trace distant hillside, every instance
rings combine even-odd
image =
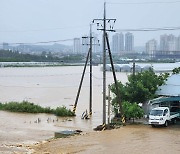
[[[47,62],[51,61],[52,62],[59,61],[60,59],[56,57],[52,57],[51,55],[42,56],[44,55],[37,56],[37,55],[24,54],[17,52],[19,51],[12,52],[14,51],[4,50],[0,50],[0,62],[33,62],[31,61],[40,62]]]
[[[62,53],[65,52],[72,52],[73,50],[72,46],[65,45],[56,43],[52,45],[20,45],[16,47],[16,51],[17,50],[24,53],[37,52],[42,52],[44,51],[49,52],[53,52],[51,53],[56,52]]]

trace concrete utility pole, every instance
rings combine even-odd
[[[89,103],[89,115],[92,115],[92,38],[93,40],[92,33],[92,24],[90,24],[90,96],[89,100],[90,98]]]
[[[114,31],[115,30],[111,30],[114,28],[110,26],[110,29],[108,30],[106,28],[106,22],[108,21],[109,24],[111,20],[112,21],[115,23],[116,19],[106,19],[106,2],[104,2],[104,15],[103,19],[94,19],[93,22],[96,22],[98,27],[97,29],[98,30],[102,30],[103,32],[103,125],[107,124],[106,123],[106,31]],[[98,22],[103,22],[103,24],[102,25]],[[100,24],[101,26],[101,28],[99,28]]]
[[[104,19],[103,23],[104,22],[103,37],[103,124],[106,124],[106,42],[105,44],[106,40],[105,36],[106,30],[106,3],[104,3]]]
[[[81,90],[82,85],[85,73],[87,64],[88,62],[89,57],[90,53],[90,49],[89,49],[86,59],[85,65],[84,66],[83,73],[81,78],[80,83],[77,94],[75,102],[73,109],[74,114],[75,113],[78,101]]]
[[[135,75],[135,59],[133,57],[133,79]]]
[[[93,45],[98,45],[100,45],[95,43],[93,44],[93,39],[94,37],[92,35],[92,24],[90,24],[90,36],[88,37],[82,37],[82,39],[90,39],[89,43],[82,44],[85,45],[91,46],[89,48],[89,56],[90,62],[89,60],[90,64],[90,90],[89,105],[89,115],[92,115],[92,86],[93,88],[92,83],[92,49]]]
[[[108,128],[110,124],[110,105],[111,107],[110,102],[111,99],[110,94],[110,85],[108,85]]]
[[[125,118],[124,113],[122,107],[122,100],[121,102],[120,92],[118,88],[118,83],[115,72],[113,61],[111,51],[110,49],[110,45],[107,33],[106,34],[106,38],[107,44],[109,55],[110,60],[111,64],[111,66],[113,74],[114,81],[116,90],[117,100],[118,103],[120,108],[120,110],[119,108],[121,116],[121,120],[123,124],[124,126],[125,124]]]

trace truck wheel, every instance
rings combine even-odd
[[[153,124],[151,126],[154,128],[157,126]]]
[[[168,122],[166,120],[164,126],[167,127],[168,126]]]
[[[175,120],[174,118],[173,123],[176,124],[177,122],[176,118]]]

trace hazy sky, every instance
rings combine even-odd
[[[0,0],[0,43],[5,42],[13,43],[18,42],[34,42],[55,40],[70,39],[76,37],[80,37],[85,34],[89,34],[89,25],[91,21],[95,18],[103,18],[103,6],[104,0]],[[175,3],[169,3],[137,4],[110,4],[115,2],[120,3],[152,2],[171,2],[176,0],[108,0],[107,3],[107,17],[112,18],[118,19],[115,25],[115,29],[139,28],[154,27],[152,28],[161,27],[180,27],[180,1]],[[169,34],[172,33],[176,35],[180,35],[180,30],[176,31],[171,31],[149,32],[133,32],[135,37],[135,45],[144,45],[145,42],[150,39],[155,38],[159,40],[159,35],[165,33]],[[101,32],[97,31],[95,25],[93,29],[99,36],[101,39]]]

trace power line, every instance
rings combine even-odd
[[[155,31],[169,31],[180,30],[180,27],[163,27],[159,28],[145,28],[131,29],[117,29],[114,31],[121,31],[119,32],[126,31],[131,31],[142,32]]]
[[[128,5],[143,5],[156,4],[169,4],[180,3],[180,1],[165,1],[167,2],[161,1],[153,1],[151,2],[107,2],[107,4],[115,4]]]
[[[41,44],[46,44],[51,43],[62,42],[71,41],[74,39],[65,39],[63,40],[59,40],[47,41],[43,41],[31,43],[27,43],[26,41],[26,43],[24,42],[10,43],[7,44],[10,45],[28,45]],[[0,45],[3,45],[3,43],[0,43]]]

